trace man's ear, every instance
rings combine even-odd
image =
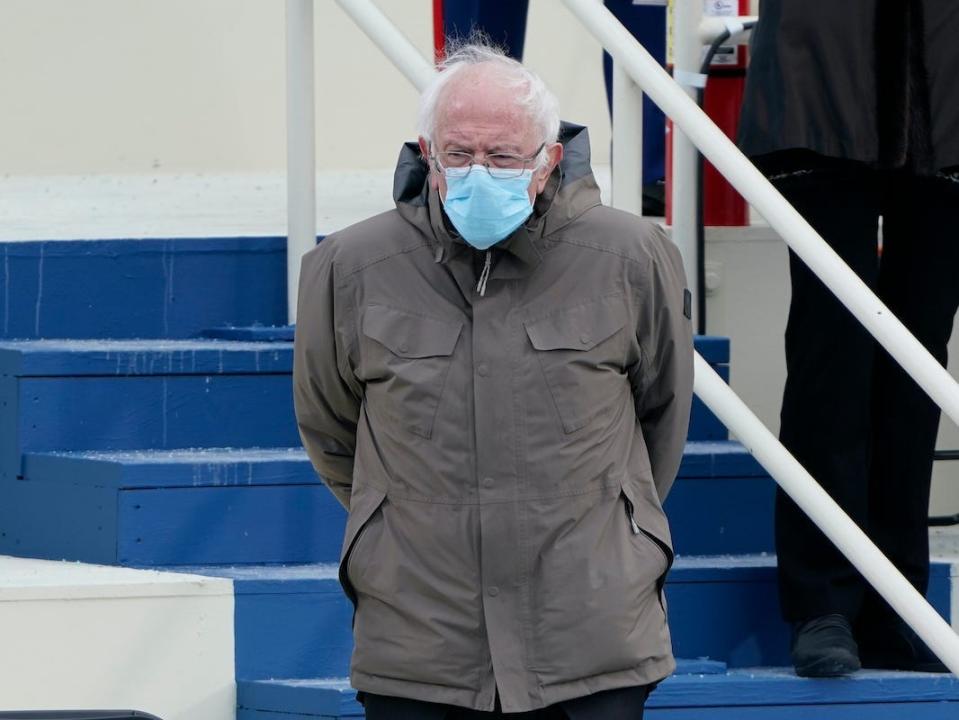
[[[536,193],[538,194],[543,191],[549,178],[553,171],[560,163],[564,154],[564,148],[562,144],[557,142],[547,146],[546,150],[548,161],[547,165],[537,174],[535,179],[536,185]]]
[[[434,189],[438,189],[438,181],[432,164],[429,160],[429,156],[430,152],[429,147],[429,142],[424,137],[420,136],[418,142],[422,158],[428,164],[429,178],[430,186]]]

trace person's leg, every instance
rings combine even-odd
[[[643,172],[644,215],[663,215],[665,198],[664,182],[665,174],[665,114],[645,95],[643,101]],[[666,61],[666,1],[657,4],[636,4],[631,0],[605,0],[605,5],[611,12],[657,61],[664,65]],[[604,51],[604,76],[608,109],[612,114],[612,60],[610,55]]]
[[[874,341],[860,323],[794,254],[790,253],[792,295],[785,337],[787,374],[782,407],[780,438],[784,445],[859,525],[867,524],[867,473],[870,427],[869,404]],[[835,613],[851,619],[859,611],[863,590],[861,577],[832,544],[781,490],[776,502],[776,539],[781,607],[785,620],[800,622]],[[868,286],[875,287],[878,274],[877,241],[879,198],[875,174],[859,165],[847,163],[823,170],[773,179],[778,188]]]
[[[509,56],[522,61],[526,31],[528,0],[512,0],[505,2],[494,0],[444,0],[443,15],[444,34],[451,38],[467,38],[475,29],[485,32],[493,42],[505,48]]]
[[[873,447],[869,493],[870,537],[922,594],[927,590],[929,569],[928,510],[933,456],[940,415],[939,408],[884,350],[877,347],[874,369],[873,418]],[[879,281],[879,293],[884,302],[941,364],[946,364],[947,348],[959,300],[959,246],[954,233],[959,216],[959,184],[939,178],[923,178],[895,175],[890,179],[884,211],[883,253]],[[870,589],[858,625],[866,659],[872,664],[893,665],[907,661],[911,651],[902,643],[902,626],[890,607]]]
[[[448,706],[404,698],[364,693],[362,703],[364,707],[366,720],[447,720],[449,710]]]
[[[557,720],[568,718],[568,720],[642,720],[646,701],[650,692],[648,685],[606,691],[560,703],[560,708],[564,714],[557,715]]]

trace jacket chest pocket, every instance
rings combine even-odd
[[[575,432],[600,415],[615,408],[629,393],[629,386],[624,372],[626,311],[621,297],[603,299],[555,312],[544,318],[525,322],[525,328],[566,434]]]
[[[380,305],[370,305],[365,310],[362,327],[363,335],[373,341],[365,350],[366,360],[366,401],[374,413],[381,413],[413,433],[425,438],[430,438],[455,348],[462,328],[462,323],[431,318]]]

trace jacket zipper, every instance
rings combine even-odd
[[[485,292],[491,268],[491,251],[487,249],[483,268],[476,289],[480,296],[485,296]]]
[[[634,517],[634,510],[632,502],[628,498],[624,497],[626,513],[633,534],[637,535],[641,533],[641,530]]]

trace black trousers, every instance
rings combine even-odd
[[[366,720],[596,720],[642,720],[645,702],[651,689],[642,686],[601,692],[561,703],[544,709],[522,713],[484,712],[408,699],[363,693],[363,701],[366,713]]]
[[[940,410],[796,256],[790,255],[792,295],[785,341],[787,373],[781,416],[781,441],[922,593],[927,590],[929,569],[927,517],[934,447]],[[776,173],[764,168],[781,192],[939,361],[944,364],[959,297],[959,184],[954,176],[918,177],[903,171],[880,171],[855,162],[822,160],[809,171]],[[890,608],[869,587],[859,574],[781,490],[776,503],[776,537],[781,605],[785,620],[798,621],[839,612],[861,627],[896,624]],[[882,252],[876,253],[880,216],[882,220]]]

